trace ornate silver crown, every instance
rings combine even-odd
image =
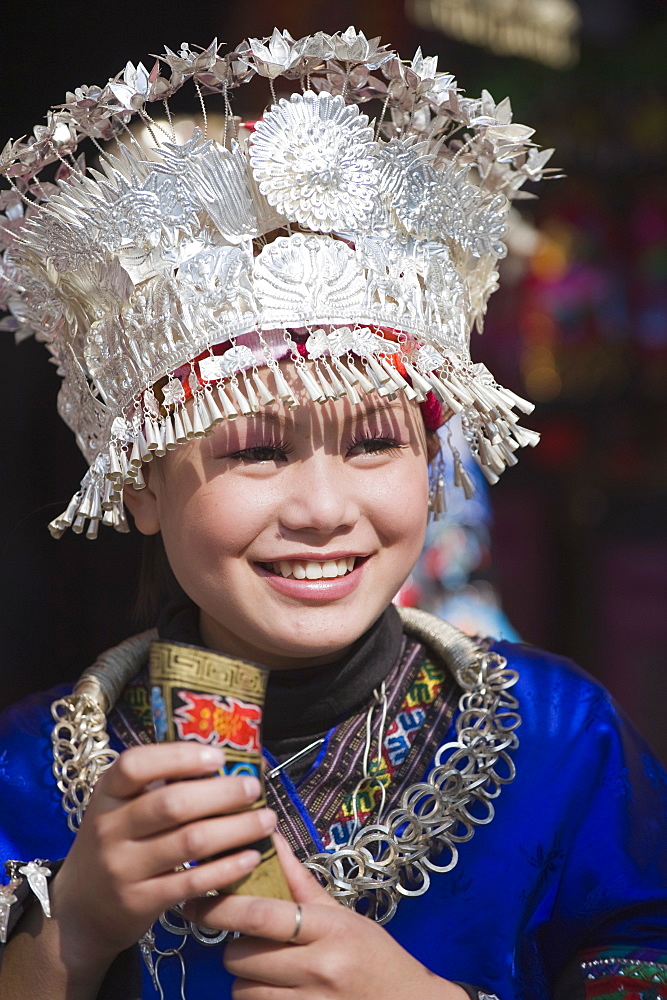
[[[352,28],[335,35],[316,34],[297,41],[276,29],[269,40],[252,39],[222,56],[215,41],[207,49],[166,50],[151,71],[130,64],[105,87],[78,87],[27,140],[7,144],[0,159],[12,189],[3,193],[3,296],[10,315],[2,324],[21,336],[31,332],[46,343],[63,377],[58,409],[91,466],[67,509],[50,527],[57,537],[69,526],[94,538],[100,521],[124,531],[122,485],[143,486],[142,464],[226,419],[255,412],[278,397],[291,406],[297,404],[278,362],[291,358],[310,398],[320,402],[345,395],[355,404],[363,392],[402,393],[422,401],[432,392],[446,410],[460,412],[472,453],[489,481],[494,482],[520,446],[537,443],[537,434],[518,425],[515,409],[531,412],[532,406],[498,384],[484,367],[469,360],[470,332],[482,322],[489,294],[495,290],[510,200],[519,196],[523,182],[542,178],[552,150],[539,151],[530,141],[534,130],[512,123],[509,100],[496,105],[486,91],[478,101],[463,96],[452,76],[437,71],[437,60],[418,53],[409,63]],[[198,93],[221,98],[226,122],[219,141],[197,128],[187,143],[149,116],[146,105],[169,97],[189,79]],[[231,114],[230,91],[257,74],[269,79],[274,101],[261,121],[244,129]],[[86,168],[77,146],[87,136],[99,146],[99,169]],[[144,149],[127,127],[134,114],[142,118],[152,139]],[[291,81],[292,96],[275,100],[275,79]],[[358,106],[377,97],[381,110],[373,122]],[[60,161],[54,183],[39,179],[43,166]],[[121,138],[113,154],[98,143]],[[457,477],[467,491],[471,487],[459,467]]]

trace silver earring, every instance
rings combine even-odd
[[[428,510],[430,520],[437,521],[444,515],[446,509],[445,486],[445,480],[444,476],[445,470],[444,457],[442,451],[442,447],[439,447],[437,454],[431,462],[429,466],[429,481]]]

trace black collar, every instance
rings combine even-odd
[[[338,723],[359,711],[370,702],[373,690],[377,688],[398,660],[401,653],[403,635],[401,621],[396,610],[391,604],[377,620],[357,641],[350,652],[342,659],[325,665],[276,670],[270,674],[263,720],[263,738],[268,745],[295,737],[304,742],[308,737],[317,738]],[[198,609],[193,603],[182,600],[167,607],[158,621],[159,638],[202,646]]]

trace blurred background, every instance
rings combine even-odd
[[[537,127],[536,142],[558,148],[553,161],[568,177],[539,185],[539,200],[521,202],[501,289],[492,297],[484,335],[473,339],[473,356],[487,364],[499,380],[539,404],[528,424],[542,433],[542,443],[510,470],[471,516],[453,502],[449,519],[430,530],[428,550],[399,599],[432,608],[485,633],[513,635],[573,658],[607,685],[667,762],[667,419],[667,190],[665,183],[667,132],[667,7],[647,0],[332,0],[248,0],[244,3],[85,4],[72,0],[66,5],[11,6],[3,15],[3,49],[0,64],[0,142],[26,134],[74,86],[105,82],[129,60],[153,65],[149,55],[187,41],[205,46],[214,37],[233,46],[244,37],[269,35],[275,23],[296,37],[317,30],[336,31],[353,23],[369,37],[380,35],[408,59],[419,44],[474,97],[487,88],[497,101],[510,94],[516,121]],[[15,347],[10,334],[0,335],[4,393],[0,409],[1,705],[59,680],[73,679],[104,649],[136,630],[133,613],[140,554],[139,537],[103,531],[95,544],[69,533],[56,544],[45,529],[77,486],[85,466],[68,431],[55,414],[57,379],[43,347],[29,340]],[[240,88],[234,110],[248,118],[261,112]]]

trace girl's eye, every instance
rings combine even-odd
[[[286,462],[290,449],[283,441],[278,443],[270,443],[249,447],[230,454],[228,458],[250,463],[277,462]]]
[[[385,436],[370,436],[358,438],[352,442],[348,450],[348,456],[351,457],[358,455],[396,452],[404,446],[393,438]]]

